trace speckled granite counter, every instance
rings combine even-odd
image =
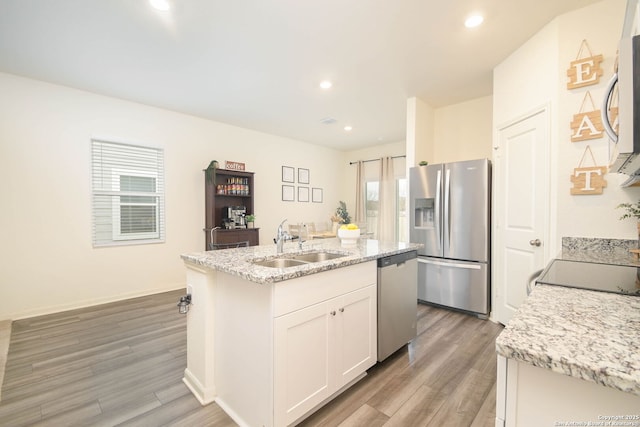
[[[559,373],[583,379],[640,396],[640,297],[556,286],[538,285],[524,302],[496,341],[496,349],[499,355]],[[563,238],[563,252],[559,258],[571,260],[629,265],[636,265],[627,250],[635,241],[613,241],[606,239],[581,239],[577,246],[566,245]],[[600,244],[594,240],[606,240]]]
[[[566,260],[575,261],[612,264],[635,266],[640,267],[640,260],[636,259],[629,250],[638,248],[638,240],[590,238],[563,237],[562,242],[562,251],[557,258]]]
[[[285,243],[283,255],[291,255],[320,250],[330,252],[344,254],[345,256],[331,260],[306,264],[294,267],[280,268],[265,267],[253,264],[253,260],[265,260],[276,257],[276,248],[275,244],[217,251],[212,251],[181,254],[183,261],[232,274],[253,282],[264,284],[272,283],[343,267],[418,249],[423,245],[413,243],[393,242],[385,242],[369,239],[359,239],[357,246],[342,246],[339,239],[335,238],[314,242],[306,242],[300,252],[297,243]]]

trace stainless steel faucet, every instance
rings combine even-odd
[[[308,233],[307,224],[302,224],[302,229],[300,230],[300,234],[298,237],[298,246],[299,250],[303,251],[303,243],[307,241],[302,237],[305,236],[308,238]]]
[[[284,230],[283,226],[287,219],[286,219],[282,221],[278,227],[277,231],[277,235],[274,241],[276,243],[277,247],[277,253],[279,254],[283,253],[283,245],[286,240],[290,240],[293,238]]]

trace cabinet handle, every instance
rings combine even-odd
[[[344,312],[344,308],[340,308],[339,310],[340,312]]]
[[[336,311],[334,310],[329,313],[333,316],[337,315],[336,314]]]

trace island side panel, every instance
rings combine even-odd
[[[192,303],[187,314],[187,367],[185,371],[183,381],[201,403],[203,405],[213,402],[216,396],[216,391],[214,373],[215,353],[214,330],[215,323],[214,315],[216,272],[185,261],[187,273],[187,289],[191,291]]]
[[[219,272],[217,286],[215,312],[215,338],[217,352],[215,362],[216,403],[240,426],[256,426],[273,427],[273,312],[272,303],[273,285],[250,282],[237,276]]]

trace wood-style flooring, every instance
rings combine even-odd
[[[181,381],[186,364],[186,317],[178,314],[176,304],[182,290],[17,321],[13,325],[0,406],[0,426],[232,426],[236,425],[215,403],[202,407]],[[418,305],[418,336],[411,344],[371,369],[364,379],[303,422],[305,426],[494,426],[495,408],[496,359],[493,341],[503,328],[491,322],[448,310]]]

